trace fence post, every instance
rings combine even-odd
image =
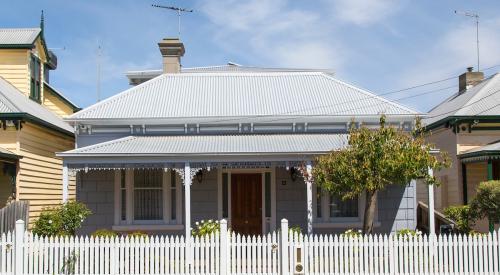
[[[289,272],[288,267],[288,252],[289,248],[288,239],[289,235],[288,220],[286,219],[282,219],[281,222],[280,246],[279,250],[281,255],[280,259],[281,273],[283,275],[288,275]]]
[[[230,265],[230,261],[232,260],[229,256],[229,236],[227,228],[227,222],[224,218],[220,222],[220,275],[227,275],[228,273],[228,268]]]
[[[23,272],[23,247],[25,228],[25,222],[22,220],[18,220],[16,221],[15,230],[15,247],[14,251],[15,263],[15,274],[17,275],[21,275]]]

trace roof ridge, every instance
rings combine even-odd
[[[324,74],[324,72],[318,71],[253,71],[243,72],[221,71],[208,71],[206,72],[187,72],[179,73],[161,74],[164,75],[175,77],[201,76],[212,76],[216,75],[225,76],[253,76],[260,75],[264,76],[283,75],[315,75]]]
[[[0,28],[0,31],[12,31],[19,30],[17,31],[26,30],[41,30],[41,28],[37,27],[34,27],[30,28]]]
[[[483,87],[479,88],[479,90],[474,94],[465,102],[464,103],[455,113],[456,113],[462,110],[466,111],[471,109],[471,106],[474,105],[474,102],[481,101],[484,96],[484,93],[487,92],[489,93],[491,91],[490,86],[492,85],[492,81],[500,74],[496,73],[487,78],[483,79],[480,83],[476,84],[473,88],[477,86],[477,85],[481,85],[482,83],[486,82]],[[478,100],[473,100],[473,99],[477,99]]]
[[[375,93],[363,88],[357,87],[352,84],[346,82],[342,80],[336,78],[331,75],[321,72],[321,74],[325,77],[344,85],[348,86],[363,93],[383,101],[387,103],[397,107],[413,113],[418,116],[419,112],[414,110],[413,110],[406,106],[402,104],[394,102],[390,100],[376,94]]]

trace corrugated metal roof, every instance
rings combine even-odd
[[[39,104],[31,100],[7,81],[0,76],[0,114],[11,113],[25,113],[44,121],[60,129],[73,134],[73,128],[59,117]]]
[[[429,125],[451,116],[487,116],[500,115],[500,74],[497,73],[473,87],[462,93],[457,93],[450,97],[430,111],[427,118],[423,120],[425,124]]]
[[[497,142],[490,144],[478,147],[464,152],[459,155],[467,155],[475,153],[484,152],[500,152],[500,141],[497,141]]]
[[[41,28],[0,28],[0,45],[24,45],[33,44],[35,40],[41,32]]]
[[[414,115],[418,113],[399,104],[386,100],[371,93],[338,80],[327,74],[320,72],[274,72],[270,73],[261,72],[257,73],[197,73],[165,74],[123,92],[91,106],[71,116],[68,120],[103,119],[128,119],[139,118],[143,119],[166,118],[204,118],[269,116],[273,118],[283,115],[292,116],[346,116],[369,115],[377,116],[383,113],[390,115]]]
[[[218,135],[196,136],[130,136],[102,143],[80,148],[57,154],[60,156],[92,156],[97,155],[101,156],[112,155],[133,154],[134,156],[149,155],[161,156],[194,155],[198,156],[203,155],[244,155],[259,154],[257,155],[276,154],[298,153],[309,154],[319,154],[328,152],[332,150],[337,150],[346,146],[348,138],[348,134],[297,134],[279,135]]]
[[[263,72],[321,72],[329,74],[334,75],[334,71],[326,69],[317,69],[295,68],[271,68],[252,66],[247,66],[241,65],[234,63],[230,62],[225,65],[208,66],[181,68],[181,73],[213,73],[230,72],[234,73]],[[154,78],[161,75],[164,72],[161,70],[140,70],[136,71],[129,71],[125,73],[131,85],[136,85],[144,82]]]

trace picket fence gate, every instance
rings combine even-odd
[[[282,234],[278,232],[289,232],[287,220],[282,220],[280,231],[262,236],[244,236],[228,231],[226,221],[221,221],[221,231],[210,236],[187,239],[177,236],[158,236],[146,238],[97,238],[85,236],[77,237],[39,237],[24,231],[24,222],[20,221],[16,222],[16,231],[1,235],[0,244],[0,274],[223,274],[424,274],[500,274],[499,258],[500,254],[499,236],[500,231],[487,235],[465,236],[461,235],[417,236],[372,235],[359,237],[345,237],[337,235],[305,235],[294,233]]]

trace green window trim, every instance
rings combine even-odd
[[[39,58],[34,55],[31,55],[30,68],[30,99],[31,99],[39,103],[41,103],[41,87],[42,83],[41,78],[41,62]]]

